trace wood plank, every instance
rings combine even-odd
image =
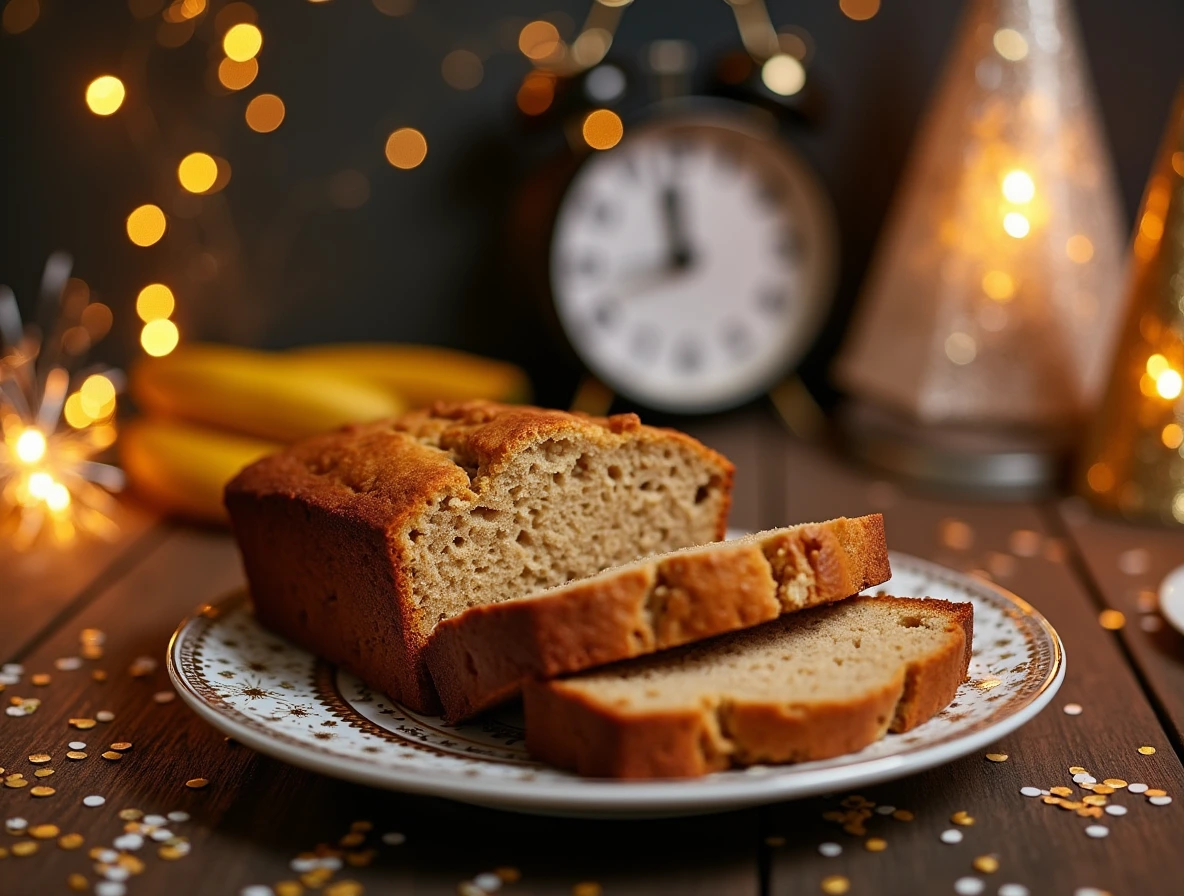
[[[578,881],[597,881],[611,894],[706,894],[758,892],[758,811],[722,817],[634,823],[533,818],[371,789],[312,774],[231,744],[177,701],[161,705],[151,695],[168,687],[163,660],[167,640],[181,616],[242,582],[233,542],[223,534],[175,529],[161,547],[36,649],[27,662],[26,681],[7,693],[42,698],[38,712],[23,718],[0,717],[0,764],[33,778],[27,755],[44,750],[54,756],[56,795],[32,799],[28,790],[0,789],[0,813],[83,833],[87,846],[108,845],[120,831],[119,809],[136,808],[148,813],[189,812],[193,820],[172,827],[192,840],[192,855],[177,862],[162,861],[151,846],[138,851],[147,868],[129,886],[129,892],[182,894],[239,893],[243,887],[295,878],[289,864],[300,851],[337,842],[357,820],[375,825],[366,842],[379,851],[370,867],[345,869],[335,878],[360,880],[368,893],[456,894],[458,883],[499,866],[518,867],[523,878],[506,893],[567,895]],[[48,840],[34,857],[0,859],[0,891],[7,896],[34,896],[63,891],[67,873],[96,878],[85,850],[65,853]],[[74,672],[55,671],[52,660],[78,652],[79,630],[86,626],[107,632],[106,658]],[[84,732],[66,727],[70,717],[91,716],[99,709],[111,709],[116,720]],[[162,659],[152,676],[133,679],[126,670],[138,655]],[[118,739],[135,745],[119,762],[107,762],[97,755]],[[68,740],[86,741],[89,758],[77,763],[62,760]],[[406,834],[406,845],[382,845],[378,835],[389,830]],[[46,671],[54,676],[47,687],[29,687],[28,674]],[[106,796],[105,806],[90,810],[79,803],[86,793]],[[183,782],[198,775],[211,781],[205,790],[188,790]],[[92,682],[89,670],[97,665],[109,671],[107,683]]]
[[[86,597],[85,590],[95,581],[109,581],[135,562],[160,541],[150,530],[157,522],[156,516],[135,501],[123,499],[117,503],[113,519],[119,531],[112,542],[84,536],[66,545],[45,544],[26,551],[17,551],[0,539],[0,587],[4,602],[5,620],[0,629],[0,657],[8,661],[18,658],[25,648],[55,617]]]
[[[1184,637],[1162,619],[1156,611],[1159,587],[1166,574],[1184,562],[1184,531],[1134,525],[1095,516],[1081,500],[1070,499],[1057,506],[1056,513],[1074,547],[1071,558],[1092,583],[1105,607],[1122,611],[1127,621],[1119,635],[1144,677],[1164,715],[1175,732],[1177,749],[1184,740]]]
[[[1006,762],[994,763],[977,754],[905,780],[859,791],[868,800],[911,810],[917,818],[909,823],[874,814],[867,833],[889,842],[884,852],[868,852],[862,841],[820,817],[846,795],[774,807],[771,834],[785,838],[785,846],[769,847],[771,893],[816,893],[824,876],[842,874],[851,880],[851,893],[950,893],[957,878],[979,876],[993,895],[1003,883],[1019,883],[1033,893],[1072,893],[1078,886],[1142,894],[1178,893],[1178,882],[1158,869],[1178,851],[1184,769],[1113,637],[1098,625],[1096,608],[1071,566],[1064,563],[1065,543],[1047,539],[1044,515],[1029,505],[971,503],[911,493],[787,438],[785,446],[789,511],[793,518],[818,518],[883,510],[891,547],[965,570],[984,569],[1046,613],[1065,641],[1068,663],[1067,680],[1051,706],[1031,722],[990,749],[1010,755]],[[1123,791],[1111,798],[1130,809],[1125,817],[1103,819],[1110,836],[1093,840],[1083,833],[1089,820],[1018,794],[1019,787],[1070,784],[1069,765],[1085,766],[1100,779],[1111,776],[1166,788],[1178,801],[1162,809]],[[944,845],[938,837],[958,810],[966,810],[977,820],[958,845]],[[970,863],[985,853],[997,855],[1001,868],[993,874],[978,874]],[[819,842],[838,842],[845,851],[839,859],[820,856]],[[1070,701],[1083,705],[1083,714],[1067,716],[1061,708]],[[1141,756],[1136,749],[1145,744],[1158,748],[1154,756]]]

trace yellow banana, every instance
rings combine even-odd
[[[352,422],[361,422],[397,415],[407,408],[403,400],[382,386],[352,374],[322,365],[310,365],[282,354],[209,344],[189,344],[164,357],[141,359],[130,376],[130,394],[143,411],[219,427],[269,440],[292,441]]]
[[[121,430],[119,445],[121,462],[134,490],[151,504],[169,513],[205,522],[226,522],[222,501],[223,486],[246,465],[283,447],[277,443],[219,431],[174,420],[137,419]]]
[[[320,345],[291,350],[289,356],[323,365],[327,368],[358,376],[385,387],[404,398],[413,407],[426,406],[437,400],[485,399],[513,403],[529,402],[532,388],[526,374],[515,365],[453,350],[430,346],[365,343]]]

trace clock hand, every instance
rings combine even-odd
[[[669,249],[668,256],[670,268],[677,269],[686,269],[692,264],[693,254],[688,236],[686,232],[681,195],[676,187],[670,185],[664,188],[662,198],[662,208]]]

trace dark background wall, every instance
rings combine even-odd
[[[519,179],[539,155],[542,137],[525,133],[513,97],[530,64],[516,49],[516,33],[529,18],[548,17],[570,38],[588,9],[588,0],[419,0],[406,16],[386,17],[367,0],[259,0],[255,4],[265,39],[258,81],[240,93],[220,96],[210,90],[210,66],[219,56],[211,6],[194,37],[178,48],[161,48],[154,37],[159,18],[136,20],[122,0],[43,0],[41,17],[28,32],[0,35],[0,277],[29,302],[45,255],[59,246],[74,252],[77,272],[115,312],[114,330],[98,351],[107,360],[126,361],[138,352],[134,296],[145,283],[160,279],[175,288],[182,336],[278,347],[325,340],[383,339],[452,345],[523,360],[542,381],[544,399],[565,402],[572,380],[561,353],[505,265],[506,211]],[[888,0],[870,22],[848,20],[835,0],[768,0],[774,23],[806,28],[816,45],[809,77],[825,96],[827,113],[818,124],[793,135],[833,195],[842,227],[843,276],[832,324],[812,362],[817,380],[850,308],[916,127],[945,57],[962,5],[948,0]],[[1132,218],[1184,64],[1184,2],[1085,0],[1076,4],[1128,215]],[[730,12],[722,0],[640,0],[626,11],[613,54],[631,63],[653,38],[684,38],[695,43],[703,67],[739,43]],[[233,179],[216,197],[189,197],[176,186],[176,161],[197,149],[229,159]],[[123,222],[132,207],[152,200],[170,214],[170,233],[155,247],[137,248],[126,239]],[[426,161],[414,171],[395,170],[383,158],[385,136],[403,124],[423,130],[430,145]],[[119,75],[129,86],[128,104],[111,119],[89,114],[82,99],[86,83],[104,71]],[[474,90],[454,90],[440,75],[443,56],[457,47],[472,50],[484,60],[484,78]],[[254,134],[242,120],[251,95],[274,91],[287,103],[287,118],[274,134]],[[330,179],[348,169],[365,175],[369,196],[359,208],[342,209],[330,200]]]

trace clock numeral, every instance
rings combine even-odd
[[[688,340],[680,343],[674,350],[673,359],[674,366],[682,373],[693,373],[701,368],[704,362],[704,356],[703,351],[699,344],[693,341]]]
[[[752,335],[746,326],[738,321],[731,321],[725,324],[721,332],[721,338],[726,349],[731,357],[742,358],[752,350],[753,344]]]
[[[660,334],[657,328],[648,324],[641,324],[631,335],[629,343],[631,353],[637,360],[651,363],[656,358],[660,344]]]
[[[769,287],[762,290],[758,297],[758,307],[764,312],[772,316],[779,316],[784,313],[788,306],[788,295],[785,287]]]

